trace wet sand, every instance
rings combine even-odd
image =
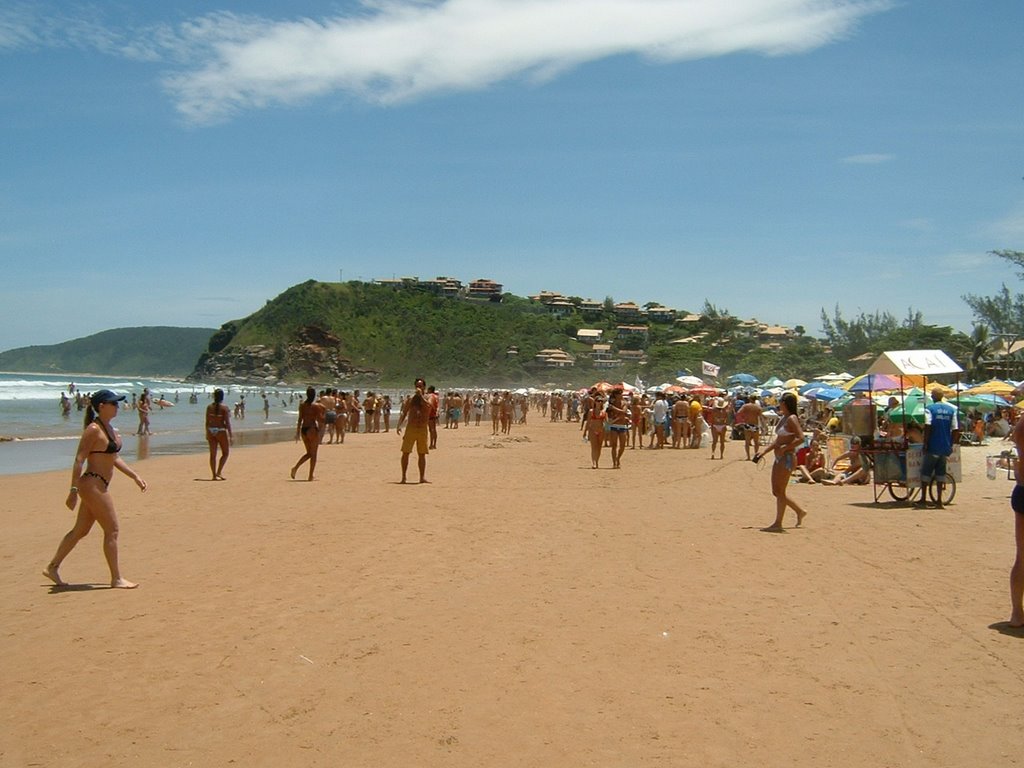
[[[1013,558],[1011,482],[984,478],[984,456],[1005,446],[964,449],[964,477],[953,506],[941,512],[873,502],[871,487],[791,487],[810,513],[803,528],[780,535],[760,532],[775,517],[768,472],[742,460],[742,443],[729,443],[725,461],[710,461],[705,450],[626,451],[622,470],[594,470],[576,426],[539,422],[492,439],[489,425],[440,431],[440,448],[428,459],[428,485],[399,485],[398,438],[392,434],[350,436],[344,445],[322,446],[316,482],[291,482],[287,472],[302,451],[295,443],[236,450],[226,467],[227,482],[211,482],[205,455],[160,457],[137,467],[151,488],[143,495],[120,474],[111,485],[121,518],[122,574],[142,585],[134,591],[109,590],[98,529],[78,546],[60,572],[74,587],[56,590],[39,574],[74,517],[63,505],[70,471],[0,477],[0,502],[7,533],[0,546],[7,579],[0,587],[0,673],[4,697],[0,766],[82,766],[293,765],[316,766],[911,766],[1024,765],[1020,720],[1024,680],[1024,631],[1008,629],[1008,570]]]

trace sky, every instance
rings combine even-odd
[[[297,282],[409,277],[493,278],[517,296],[549,292],[699,311],[706,301],[738,317],[821,331],[820,313],[922,312],[925,322],[969,331],[973,320],[963,294],[994,295],[1004,282],[1019,291],[1019,278],[990,250],[1024,250],[1024,5],[1018,0],[378,0],[92,2],[0,0],[0,350],[55,343],[118,327],[164,325],[214,328],[249,314]]]

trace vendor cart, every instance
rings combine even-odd
[[[953,452],[947,459],[946,482],[930,484],[926,490],[921,490],[921,469],[924,447],[919,443],[909,443],[903,438],[888,440],[873,436],[870,452],[873,464],[872,482],[875,503],[886,493],[894,500],[904,502],[922,501],[922,494],[927,493],[929,501],[946,505],[955,497],[957,484],[962,478],[959,445],[954,445]],[[867,374],[884,374],[897,378],[900,383],[900,400],[905,404],[903,383],[910,378],[918,380],[941,375],[956,374],[958,382],[963,369],[941,350],[903,350],[882,353],[867,370]],[[904,419],[908,418],[904,409]]]

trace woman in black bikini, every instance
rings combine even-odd
[[[227,406],[223,404],[224,396],[223,390],[219,388],[213,392],[213,402],[207,408],[205,414],[205,430],[209,448],[209,462],[213,480],[224,480],[222,472],[229,455],[229,446],[233,436],[230,421],[230,412]],[[218,464],[217,457],[218,449],[222,452]]]
[[[94,523],[98,522],[103,530],[103,550],[110,571],[112,587],[129,589],[139,586],[123,578],[120,573],[118,559],[118,520],[108,488],[114,468],[131,477],[142,491],[146,490],[146,483],[120,458],[121,442],[110,422],[118,414],[118,404],[126,397],[105,389],[93,394],[86,409],[85,428],[80,441],[73,466],[70,492],[66,501],[67,507],[73,510],[77,502],[78,510],[75,525],[62,539],[53,558],[42,573],[60,587],[66,585],[59,575],[59,567],[78,542],[88,534]]]
[[[306,393],[306,400],[300,404],[299,408],[295,440],[302,439],[306,452],[291,470],[290,476],[294,480],[299,467],[308,460],[310,464],[308,476],[308,480],[312,481],[317,458],[317,453],[320,442],[320,437],[324,429],[326,414],[326,409],[321,403],[316,401],[316,390],[310,386]]]

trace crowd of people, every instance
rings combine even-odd
[[[847,449],[828,462],[823,445],[840,425],[834,413],[802,412],[796,394],[788,392],[764,402],[757,394],[733,393],[642,392],[620,386],[573,392],[449,391],[443,394],[417,377],[411,393],[400,397],[396,434],[401,438],[401,483],[406,483],[412,451],[417,453],[418,483],[426,483],[426,456],[437,447],[439,421],[448,429],[492,423],[492,435],[508,435],[514,424],[525,424],[532,408],[553,422],[577,422],[589,447],[591,469],[599,469],[604,448],[609,449],[612,469],[621,469],[625,449],[700,449],[710,437],[710,460],[724,460],[728,437],[743,442],[746,458],[758,463],[772,456],[770,488],[775,500],[775,518],[763,531],[782,534],[786,510],[793,510],[799,528],[808,512],[789,494],[791,481],[836,486],[871,483],[871,451],[864,440],[922,444],[920,505],[926,504],[925,486],[935,483],[937,506],[941,507],[949,457],[960,439],[963,425],[972,435],[977,427],[972,420],[961,426],[959,410],[945,401],[939,388],[932,391],[932,402],[925,407],[923,428],[912,420],[895,419],[895,397],[877,415],[869,436],[850,435]],[[112,423],[126,397],[105,389],[84,396],[71,388],[77,406],[85,412],[83,432],[76,452],[66,506],[77,511],[74,525],[64,536],[43,574],[57,586],[66,585],[58,571],[63,561],[96,522],[103,529],[103,549],[114,588],[133,588],[138,585],[121,576],[118,559],[118,520],[109,489],[114,469],[128,476],[145,492],[147,483],[119,456],[123,443]],[[343,443],[347,432],[374,433],[391,431],[391,395],[308,388],[298,408],[295,437],[305,450],[289,473],[293,480],[302,466],[308,463],[307,480],[313,480],[320,444]],[[232,441],[232,411],[225,403],[224,390],[217,388],[204,413],[204,424],[212,480],[222,480]],[[1017,555],[1011,571],[1011,626],[1024,627],[1024,480],[1018,472],[1010,504],[1014,512]],[[1024,420],[1009,410],[988,422],[1008,421],[1004,439],[1013,440],[1018,462],[1024,455]],[[147,434],[152,398],[147,390],[129,406],[140,412],[138,434]],[[62,393],[61,408],[70,408],[71,398]],[[269,418],[269,399],[263,394],[264,410]]]

